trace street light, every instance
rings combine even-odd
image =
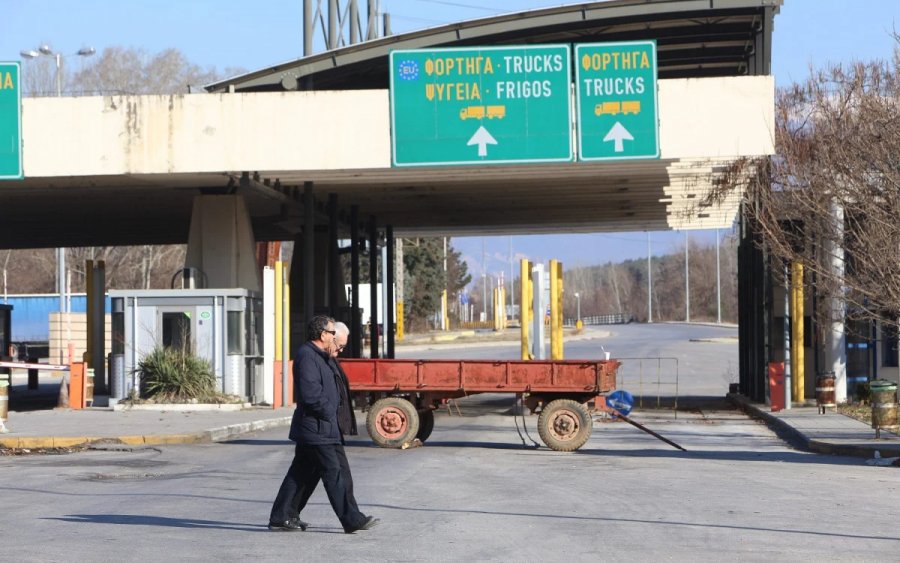
[[[42,44],[35,50],[33,49],[20,51],[20,55],[28,59],[36,59],[42,56],[50,56],[55,58],[56,72],[56,93],[57,97],[61,97],[61,64],[62,54],[53,50],[48,44]],[[57,265],[57,287],[59,294],[59,309],[60,313],[64,313],[68,312],[67,302],[66,279],[65,248],[61,247],[56,249]],[[94,47],[83,47],[73,54],[84,57],[92,56],[95,52]]]

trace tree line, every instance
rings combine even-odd
[[[690,320],[695,321],[717,321],[719,314],[719,300],[717,292],[717,262],[715,246],[690,241],[688,248],[688,291],[685,290],[685,255],[684,246],[668,254],[653,256],[650,262],[652,281],[648,275],[648,263],[646,258],[566,269],[563,274],[563,317],[576,320],[580,303],[581,317],[616,314],[641,322],[646,322],[651,308],[648,303],[648,292],[652,298],[652,321],[683,321],[686,317],[686,301],[690,300]],[[727,237],[720,243],[718,272],[721,297],[721,318],[723,322],[737,323],[737,241],[732,237]],[[468,290],[468,299],[477,315],[486,310],[488,318],[492,318],[490,290],[487,306],[483,303],[485,278],[479,276]],[[513,294],[506,297],[507,306],[515,302],[517,312],[520,305],[521,279],[517,277],[511,285]],[[496,286],[496,281],[488,280],[489,288]],[[506,283],[508,293],[511,284]]]

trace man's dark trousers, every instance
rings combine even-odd
[[[321,478],[332,507],[344,528],[356,528],[363,524],[366,517],[360,511],[354,498],[352,478],[344,448],[340,443],[326,445],[296,445],[295,456],[276,497],[270,517],[270,521],[281,522],[298,516],[305,506]]]

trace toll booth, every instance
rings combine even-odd
[[[217,378],[217,389],[223,393],[241,397],[246,401],[257,402],[257,395],[262,389],[263,367],[262,294],[244,289],[170,289],[166,290],[110,290],[112,318],[112,352],[110,358],[110,391],[111,403],[126,397],[140,384],[136,369],[142,357],[158,346],[167,346],[190,350],[194,354],[209,361]]]

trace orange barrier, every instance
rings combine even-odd
[[[81,409],[85,408],[85,404],[86,364],[83,362],[71,362],[69,372],[69,408],[74,409]]]
[[[770,362],[768,365],[768,372],[771,412],[777,412],[785,409],[785,379],[784,372],[785,366],[784,362]]]

